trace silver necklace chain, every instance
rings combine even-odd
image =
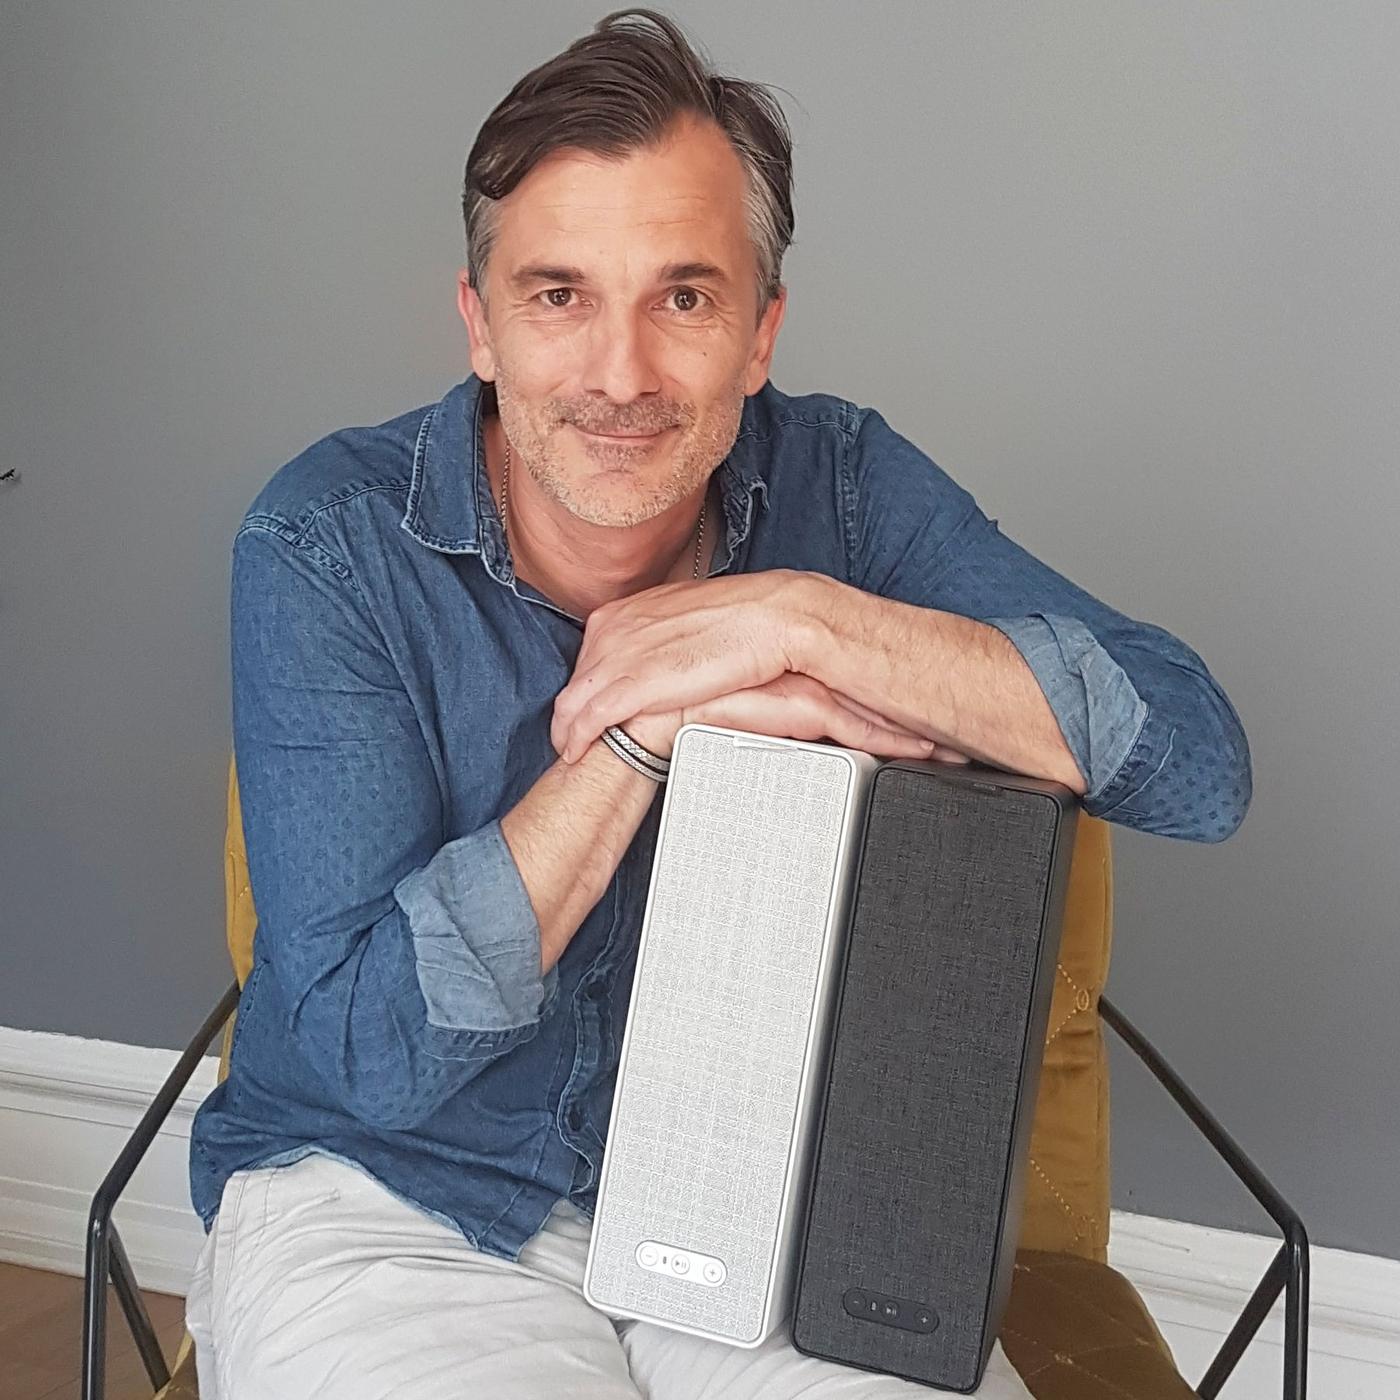
[[[503,537],[509,547],[507,515],[508,490],[511,461],[511,447],[508,437],[505,444],[500,497],[500,514]],[[699,580],[706,519],[706,503],[702,502],[698,523],[692,574],[694,580]]]

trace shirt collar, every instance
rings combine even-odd
[[[402,528],[423,545],[445,553],[481,553],[483,535],[490,538],[498,551],[503,548],[498,513],[491,497],[485,466],[483,420],[495,390],[473,375],[454,387],[424,415],[416,441],[411,479]],[[767,485],[759,466],[759,449],[764,437],[754,430],[755,399],[746,397],[735,444],[717,469],[730,558],[748,533],[752,522],[752,498],[756,492],[767,509]]]

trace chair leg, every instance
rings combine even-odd
[[[1283,1233],[1283,1243],[1199,1385],[1197,1393],[1208,1400],[1217,1395],[1281,1291],[1285,1292],[1285,1328],[1283,1376],[1283,1400],[1305,1400],[1307,1387],[1309,1252],[1307,1233],[1299,1216],[1151,1043],[1104,995],[1098,1004],[1102,1018],[1150,1072],[1254,1198],[1268,1213]]]
[[[114,1226],[111,1233],[111,1252],[112,1280],[135,1343],[153,1388],[157,1392],[170,1382],[170,1374],[119,1233]]]
[[[1286,1271],[1286,1251],[1281,1249],[1272,1261],[1197,1387],[1201,1400],[1214,1400],[1258,1330],[1284,1286]]]
[[[104,1400],[105,1390],[106,1308],[106,1291],[109,1275],[110,1243],[110,1218],[92,1218],[89,1223],[86,1251],[83,1328],[81,1362],[81,1400]]]
[[[150,1378],[157,1389],[168,1381],[167,1370],[126,1255],[111,1219],[121,1194],[210,1044],[236,1007],[240,990],[236,983],[228,989],[177,1061],[94,1195],[88,1220],[81,1357],[81,1400],[104,1400],[107,1291],[109,1278],[115,1287]]]

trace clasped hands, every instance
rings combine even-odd
[[[822,622],[845,586],[819,575],[786,569],[656,586],[599,607],[590,614],[572,678],[556,698],[551,731],[552,744],[565,762],[577,762],[609,725],[619,724],[646,748],[668,758],[678,729],[687,722],[701,722],[775,736],[807,740],[829,739],[840,745],[886,757],[914,757],[966,763],[966,756],[839,691],[823,679],[832,641]]]

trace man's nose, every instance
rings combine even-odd
[[[619,308],[596,317],[590,328],[583,386],[588,392],[600,392],[616,403],[626,403],[644,395],[659,392],[662,383],[656,360],[654,330],[643,315],[629,308]]]

